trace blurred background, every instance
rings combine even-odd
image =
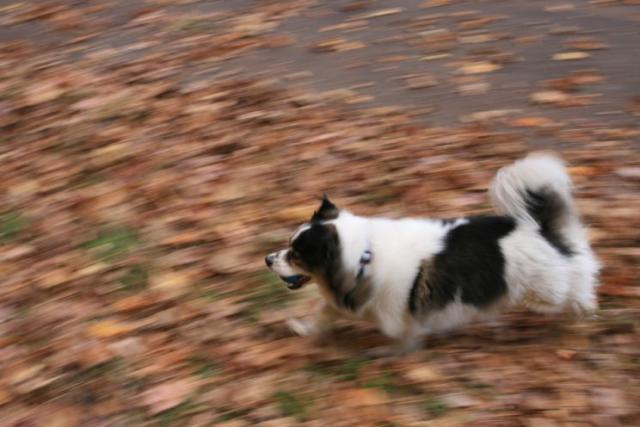
[[[640,425],[640,128],[640,3],[636,0],[459,0],[287,0],[75,0],[0,1],[0,425],[9,427],[140,426],[623,426]],[[308,219],[323,192],[357,213],[454,217],[489,212],[486,187],[498,168],[533,149],[555,149],[569,162],[578,200],[603,268],[599,320],[576,322],[524,313],[505,314],[499,327],[472,327],[451,336],[433,339],[424,350],[396,359],[366,358],[363,350],[385,340],[368,325],[346,323],[323,345],[290,334],[284,319],[307,314],[317,295],[313,286],[292,294],[262,266],[265,253],[284,245],[295,226]]]

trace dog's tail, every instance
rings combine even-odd
[[[489,191],[491,201],[498,213],[509,215],[523,221],[535,224],[544,238],[563,255],[569,256],[588,248],[588,243],[576,209],[572,195],[572,184],[561,159],[546,153],[534,153],[500,170],[494,180]]]

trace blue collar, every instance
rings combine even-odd
[[[371,250],[367,249],[362,254],[359,261],[359,267],[356,279],[359,280],[363,277],[364,273],[365,266],[371,262],[372,258],[372,254]]]

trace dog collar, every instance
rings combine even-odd
[[[357,280],[361,279],[364,274],[364,270],[366,265],[370,263],[372,259],[372,254],[371,250],[367,249],[362,254],[359,261],[359,269],[357,275]]]

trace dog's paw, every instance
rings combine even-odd
[[[287,320],[287,325],[291,331],[300,336],[307,337],[317,335],[318,329],[314,323],[308,320],[304,320],[293,318]]]

